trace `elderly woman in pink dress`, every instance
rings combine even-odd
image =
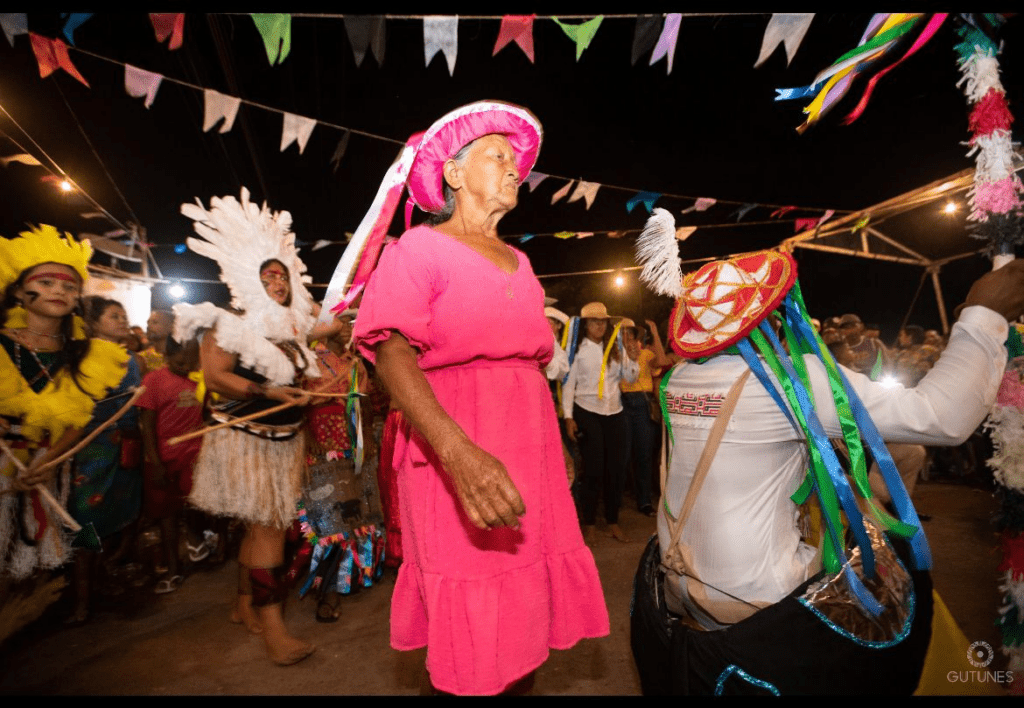
[[[404,418],[396,446],[404,557],[392,600],[391,645],[400,651],[427,647],[426,666],[433,691],[460,694],[493,694],[530,690],[534,671],[546,660],[550,648],[567,649],[582,639],[607,635],[609,618],[592,554],[583,543],[567,481],[555,411],[543,371],[553,354],[551,332],[544,315],[543,292],[526,256],[499,239],[496,225],[517,203],[518,187],[536,161],[542,129],[529,110],[490,100],[465,106],[442,117],[427,132],[412,138],[407,184],[412,202],[435,216],[386,246],[365,288],[354,336],[360,351],[372,360]]]

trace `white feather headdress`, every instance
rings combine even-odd
[[[635,250],[637,263],[644,266],[639,278],[655,292],[678,299],[682,293],[682,271],[680,263],[674,218],[668,210],[661,208],[654,208],[636,242]]]
[[[261,208],[249,200],[249,191],[243,187],[240,201],[231,196],[212,198],[208,211],[197,198],[197,204],[182,204],[181,213],[194,220],[194,229],[201,238],[187,238],[187,244],[190,249],[217,262],[221,271],[221,280],[230,288],[232,307],[245,311],[241,318],[208,305],[175,305],[175,338],[181,341],[193,337],[197,329],[218,325],[218,344],[225,350],[239,355],[244,365],[248,365],[278,384],[290,383],[294,371],[285,355],[276,346],[261,346],[260,342],[295,340],[308,358],[307,375],[319,376],[315,357],[305,346],[305,337],[314,324],[313,299],[304,285],[312,280],[306,273],[306,265],[299,259],[291,226],[291,216],[287,211],[271,212],[265,202]],[[288,270],[291,298],[290,306],[280,305],[268,295],[260,279],[260,266],[270,260],[280,261]],[[225,318],[240,319],[243,326],[231,325]]]

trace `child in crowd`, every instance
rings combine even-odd
[[[202,426],[202,401],[196,397],[197,383],[188,376],[199,368],[199,347],[196,339],[181,344],[168,337],[164,366],[147,374],[142,382],[146,390],[136,403],[142,411],[140,421],[144,447],[144,508],[146,517],[159,521],[168,570],[166,577],[158,582],[154,592],[158,594],[174,592],[184,579],[179,570],[178,547],[178,529],[179,517],[192,487],[192,471],[201,446],[201,437],[173,445],[166,444],[171,438],[191,432]]]

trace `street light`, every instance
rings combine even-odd
[[[72,191],[72,185],[69,180],[65,179],[60,182],[60,187],[62,191],[67,192]]]
[[[955,213],[957,210],[957,204],[952,201],[948,201],[944,207],[944,213],[948,215]]]
[[[176,299],[180,299],[184,297],[186,291],[184,287],[179,283],[175,283],[169,287],[168,292],[171,296]]]
[[[616,287],[620,288],[624,287],[626,281],[624,276],[621,274],[617,274],[614,279],[614,283]]]

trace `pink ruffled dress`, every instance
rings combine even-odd
[[[363,296],[353,335],[361,352],[374,362],[376,346],[397,329],[419,350],[418,361],[439,402],[474,442],[503,462],[527,507],[519,529],[478,530],[466,517],[448,477],[428,444],[405,422],[396,440],[395,463],[398,474],[404,557],[392,599],[391,646],[408,651],[427,646],[427,667],[434,687],[454,694],[495,694],[544,663],[551,648],[567,649],[581,639],[608,635],[608,613],[593,556],[583,542],[569,490],[554,407],[542,368],[552,357],[552,336],[543,312],[543,291],[525,255],[516,250],[519,266],[511,276],[471,248],[428,227],[420,225],[386,247]]]

